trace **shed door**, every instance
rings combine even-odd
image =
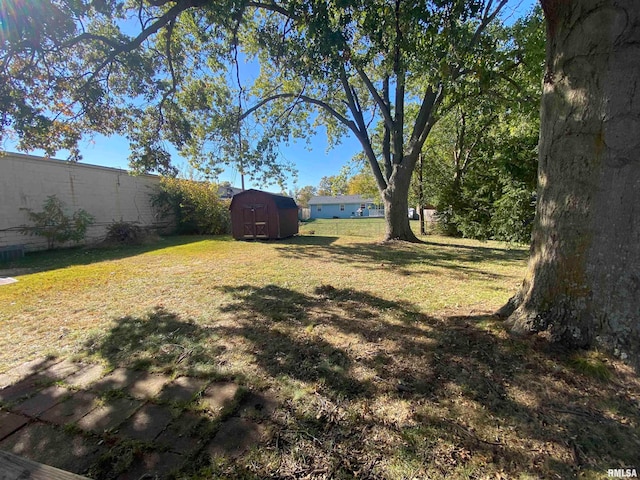
[[[243,234],[244,238],[268,238],[268,214],[266,205],[262,204],[255,204],[253,205],[247,205],[243,207]]]

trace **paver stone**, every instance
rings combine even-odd
[[[209,409],[215,413],[219,413],[226,407],[232,403],[239,388],[237,384],[230,382],[217,382],[212,384],[203,392],[202,401],[206,406]]]
[[[35,417],[39,415],[54,406],[63,401],[70,392],[68,389],[57,386],[51,386],[39,391],[37,394],[17,405],[14,410],[25,415]]]
[[[124,389],[127,393],[135,398],[142,399],[151,399],[157,396],[158,394],[166,384],[170,382],[170,378],[168,376],[160,374],[152,374],[144,372],[129,385]]]
[[[43,388],[43,386],[52,381],[40,374],[34,374],[0,390],[0,401],[10,403],[18,400],[24,397],[29,397],[34,395]]]
[[[13,377],[17,381],[22,380],[59,362],[59,360],[52,358],[42,357],[44,358],[37,358],[31,361],[22,364],[4,373],[10,377]]]
[[[76,363],[66,359],[62,361],[55,364],[40,373],[53,380],[62,380],[67,377],[79,371],[83,366],[82,364]]]
[[[202,421],[203,417],[193,412],[187,411],[181,414],[178,418],[174,419],[164,431],[156,438],[156,442],[164,447],[168,448],[174,452],[185,454],[196,448],[201,439],[196,431],[198,426]]]
[[[57,427],[38,422],[26,426],[0,442],[0,449],[25,457],[34,461],[82,475],[97,458],[101,449],[95,441],[90,441],[79,435],[73,435]]]
[[[125,398],[118,398],[108,402],[104,405],[96,408],[80,419],[76,424],[82,429],[96,432],[100,432],[117,428],[121,424],[135,412],[142,404],[142,402]]]
[[[211,442],[207,445],[206,450],[211,456],[224,456],[237,457],[254,445],[261,441],[265,432],[265,428],[261,425],[244,418],[233,417],[223,423]]]
[[[198,392],[200,392],[207,383],[207,381],[202,379],[191,377],[179,377],[164,387],[159,397],[160,401],[173,402],[190,402]]]
[[[65,379],[64,382],[69,385],[78,388],[84,388],[101,378],[104,373],[104,368],[102,365],[94,364],[92,365],[87,365]]]
[[[29,422],[29,418],[9,412],[2,411],[0,414],[0,440],[4,439],[13,433],[18,430]]]
[[[76,422],[97,407],[98,396],[88,392],[80,391],[74,393],[71,397],[65,400],[46,411],[40,417],[42,420],[59,425],[63,425]]]
[[[135,460],[129,469],[118,477],[118,480],[133,480],[144,479],[163,478],[169,473],[180,468],[185,463],[185,458],[177,454],[169,452],[147,452]]]
[[[169,408],[165,406],[146,404],[131,417],[120,429],[120,435],[139,440],[151,442],[167,427],[172,420],[173,416]]]
[[[250,393],[245,397],[242,400],[239,406],[237,415],[245,418],[262,419],[271,417],[277,408],[278,403],[275,397],[266,392],[258,392],[256,393]]]

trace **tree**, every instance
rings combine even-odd
[[[544,60],[544,24],[541,9],[536,8],[527,16],[508,27],[497,27],[491,30],[494,35],[510,40],[514,46],[503,54],[511,57],[509,69],[504,71],[477,95],[464,97],[444,114],[434,127],[423,149],[423,160],[414,173],[411,199],[419,204],[420,193],[438,208],[440,228],[451,235],[485,239],[491,238],[525,243],[530,241],[533,213],[532,200],[536,189],[537,147],[539,128],[539,102]]]
[[[319,183],[317,190],[318,195],[327,196],[335,196],[347,194],[348,186],[348,180],[350,173],[350,167],[345,164],[337,175],[327,176],[322,177]]]
[[[88,228],[94,221],[94,217],[83,209],[77,210],[70,215],[65,212],[65,204],[54,195],[50,195],[45,201],[41,212],[34,212],[32,209],[24,208],[30,221],[34,224],[31,226],[22,226],[22,232],[26,235],[34,235],[44,237],[47,242],[47,249],[53,249],[57,243],[60,244],[70,241],[78,243],[84,239]]]
[[[295,198],[298,205],[305,208],[309,208],[309,200],[318,193],[317,192],[316,188],[312,186],[306,186],[299,189],[295,192]]]
[[[538,180],[539,184],[537,208],[528,270],[520,290],[499,313],[507,316],[515,332],[549,331],[552,339],[566,345],[581,347],[598,344],[639,365],[640,339],[640,222],[638,206],[640,202],[640,142],[637,132],[640,127],[640,58],[637,47],[638,32],[640,28],[640,4],[635,0],[542,0],[547,23],[547,58],[542,101]]]
[[[462,81],[481,86],[491,81],[500,66],[485,55],[500,48],[486,31],[508,0],[426,0],[414,4],[397,0],[283,1],[278,3],[255,0],[111,0],[87,3],[68,0],[38,2],[34,16],[19,15],[18,0],[2,2],[2,24],[12,25],[2,37],[2,61],[6,68],[0,98],[4,126],[12,125],[28,148],[45,144],[54,125],[68,130],[68,144],[86,129],[108,133],[126,131],[133,145],[131,160],[138,168],[171,171],[170,157],[162,142],[169,141],[196,163],[237,162],[240,171],[278,175],[277,143],[309,134],[315,121],[326,126],[332,144],[348,131],[360,141],[384,203],[388,239],[416,240],[406,216],[410,178],[425,140],[438,117],[438,110],[446,96],[473,90],[457,88]],[[239,67],[244,60],[260,62],[262,72],[251,87],[245,87]],[[381,153],[373,149],[370,128],[379,121],[383,124]],[[417,100],[416,115],[409,115],[405,106]],[[241,127],[252,116],[258,127]]]
[[[347,190],[347,195],[362,195],[363,197],[373,199],[379,201],[379,192],[376,184],[375,179],[369,170],[364,170],[358,173],[357,173],[348,179]]]

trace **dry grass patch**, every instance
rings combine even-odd
[[[156,249],[144,248],[34,256],[16,268],[33,268],[16,283],[0,289],[0,372],[45,351],[68,353],[100,361],[112,367],[130,365],[155,370],[233,380],[249,392],[264,391],[279,405],[262,420],[267,435],[263,445],[236,458],[197,457],[181,474],[195,478],[555,478],[602,478],[608,468],[634,467],[640,447],[639,428],[640,384],[634,372],[615,360],[598,353],[556,351],[536,339],[513,339],[491,314],[515,290],[523,274],[527,251],[495,244],[430,237],[424,245],[380,245],[355,237],[330,238],[314,236],[273,243],[234,242],[226,238],[178,238],[167,240]]]

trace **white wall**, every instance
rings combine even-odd
[[[81,208],[94,217],[95,221],[88,229],[85,243],[93,243],[104,239],[107,226],[116,221],[139,222],[139,226],[166,227],[169,223],[157,215],[157,211],[151,205],[150,194],[158,188],[160,178],[152,175],[133,176],[122,170],[13,153],[0,154],[0,247],[19,244],[24,245],[26,250],[35,250],[46,248],[46,241],[42,237],[23,235],[19,229],[24,225],[30,225],[24,207],[41,212],[43,203],[49,195],[54,195],[65,203],[70,214]]]

